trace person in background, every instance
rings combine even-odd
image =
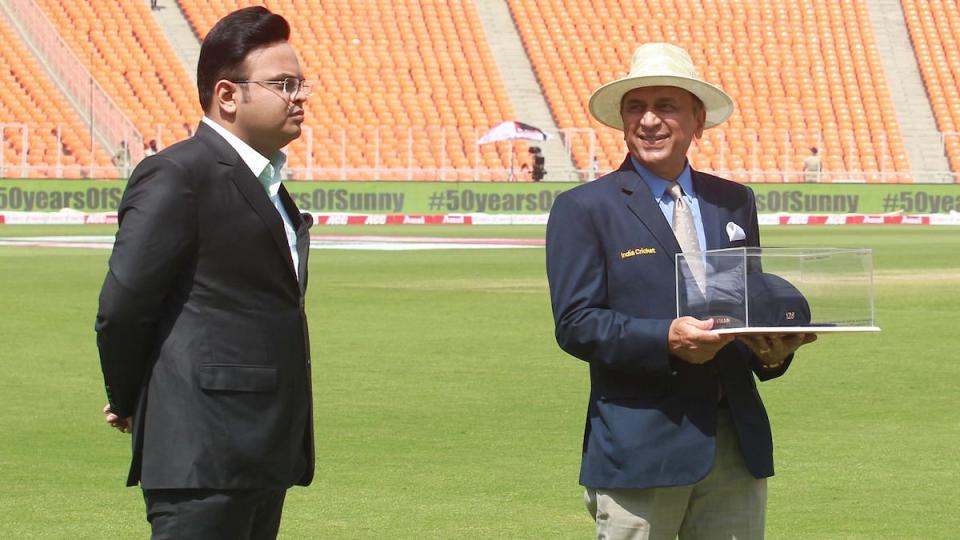
[[[542,154],[541,148],[536,146],[528,148],[532,158],[531,173],[531,177],[534,182],[538,182],[542,180],[546,174],[545,163],[545,158]]]
[[[803,159],[803,165],[804,181],[808,183],[819,182],[822,169],[822,164],[818,149],[817,147],[812,147],[809,149],[810,155]]]
[[[599,163],[596,156],[592,156],[590,164],[588,170],[587,180],[592,181],[596,179],[599,172]]]
[[[119,148],[112,157],[111,161],[116,167],[124,169],[130,166],[131,156],[126,141],[121,141],[119,144]]]

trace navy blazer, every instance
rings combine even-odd
[[[651,191],[627,158],[617,171],[558,195],[549,217],[546,242],[547,270],[558,344],[566,352],[589,363],[591,389],[584,436],[580,484],[595,488],[640,488],[694,484],[706,476],[714,463],[719,387],[721,383],[736,426],[747,467],[757,479],[773,475],[772,440],[768,418],[756,388],[754,373],[762,380],[779,376],[788,368],[790,359],[776,370],[764,370],[746,346],[736,341],[723,348],[712,361],[698,366],[684,362],[668,353],[668,329],[676,314],[675,255],[681,250]],[[747,186],[693,170],[692,174],[708,249],[760,245],[754,194]],[[746,239],[730,242],[725,227],[731,221],[745,230]]]

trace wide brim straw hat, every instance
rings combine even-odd
[[[596,119],[603,124],[622,131],[621,104],[624,94],[638,88],[660,86],[677,87],[688,91],[700,99],[706,110],[705,128],[712,128],[727,120],[733,112],[734,104],[732,98],[721,89],[701,79],[698,74],[688,53],[680,47],[667,43],[646,43],[637,48],[632,57],[630,70],[627,76],[603,85],[594,92],[589,101],[589,110]]]

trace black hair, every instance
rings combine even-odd
[[[247,77],[241,71],[244,61],[253,50],[280,42],[289,41],[290,26],[282,16],[273,13],[261,6],[238,9],[220,19],[208,33],[202,42],[197,69],[197,82],[200,104],[204,112],[207,112],[213,101],[214,87],[219,80],[241,79]]]

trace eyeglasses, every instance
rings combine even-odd
[[[274,86],[281,90],[290,100],[295,99],[298,95],[303,98],[309,97],[312,93],[312,83],[306,80],[303,80],[292,77],[288,77],[281,80],[238,80],[230,81],[236,84],[251,84],[251,83]]]

